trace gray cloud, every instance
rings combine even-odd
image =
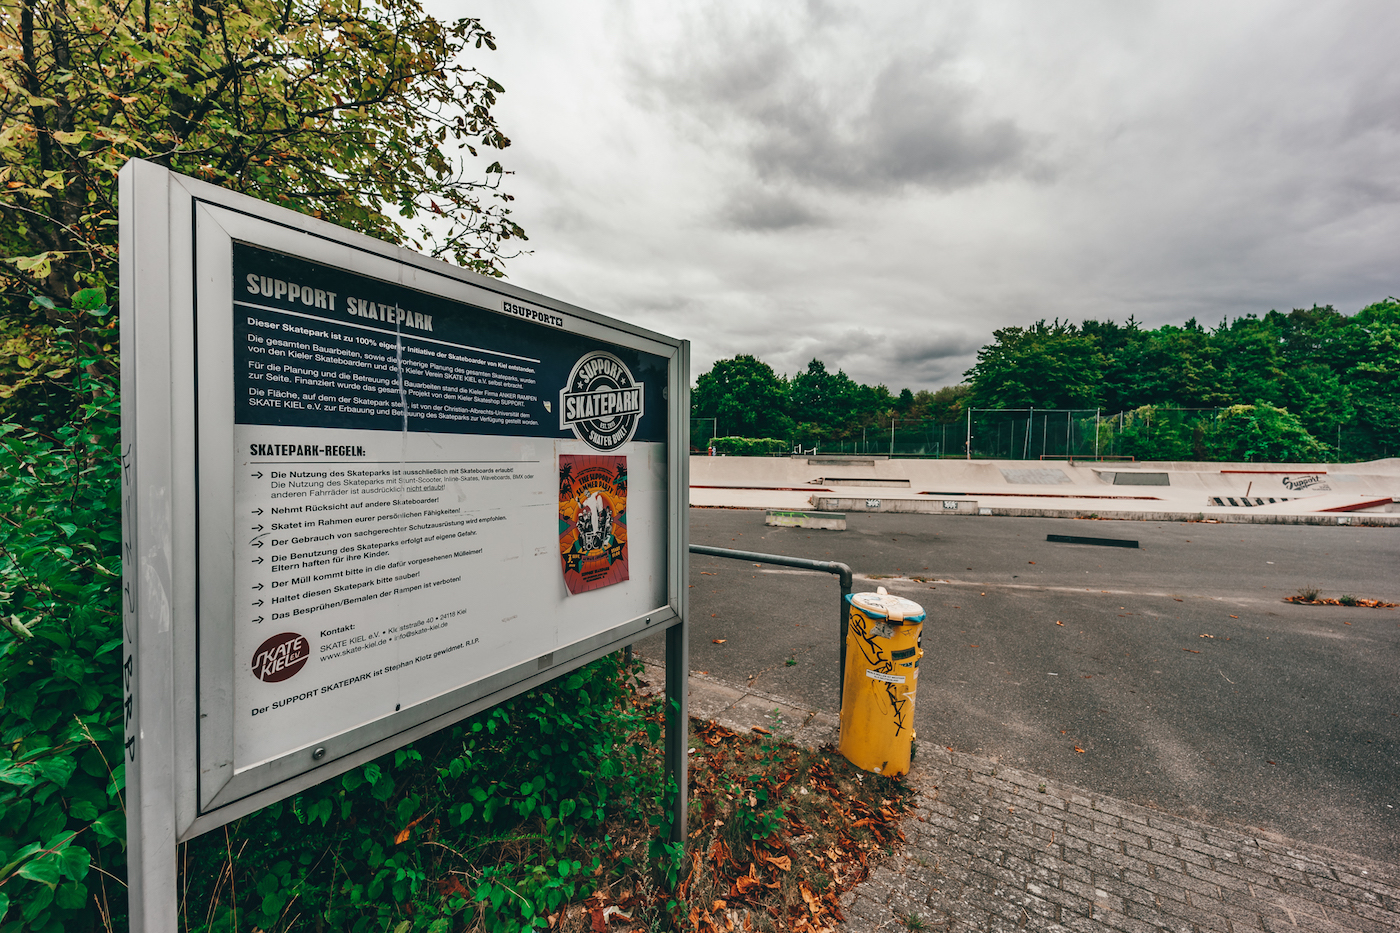
[[[768,182],[794,182],[826,189],[886,192],[912,185],[947,191],[1027,169],[1041,171],[1031,158],[1032,138],[1010,118],[991,114],[984,96],[956,73],[957,57],[951,49],[884,49],[867,58],[851,48],[828,49],[834,28],[851,28],[836,11],[813,4],[791,22],[767,22],[740,32],[731,24],[716,25],[709,17],[687,30],[676,43],[632,60],[632,76],[641,99],[674,117],[695,119],[743,153],[756,175]]]
[[[779,335],[771,335],[766,352],[751,347],[741,352],[751,352],[770,362],[779,371],[791,375],[804,371],[811,359],[821,359],[831,371],[840,369],[853,379],[871,385],[885,384],[895,393],[907,386],[917,390],[963,382],[962,374],[975,360],[976,351],[985,340],[981,334],[948,331],[932,326],[929,333],[911,333],[861,327],[851,327],[805,337],[794,342],[784,342]]]
[[[515,283],[691,340],[696,374],[718,359],[747,351],[792,374],[814,356],[862,381],[929,389],[956,382],[995,328],[1047,318],[1137,320],[1148,327],[1330,302],[1346,312],[1400,291],[1400,73],[1393,64],[1400,6],[1371,0],[1210,3],[1205,0],[1057,5],[1016,0],[779,4],[758,0],[703,0],[680,6],[617,0],[581,7],[516,0],[482,0],[502,51],[470,62],[506,85],[498,116],[515,144],[502,155],[533,252],[508,268]]]
[[[1027,136],[1010,120],[978,116],[974,93],[942,75],[937,60],[905,58],[888,63],[882,68],[866,100],[851,111],[847,103],[826,104],[801,86],[750,115],[755,137],[749,147],[754,164],[761,177],[787,177],[811,184],[843,189],[888,190],[907,185],[920,185],[943,190],[971,185],[1024,167],[1029,147]]]
[[[774,190],[758,185],[735,190],[719,214],[725,223],[741,229],[759,232],[784,231],[792,228],[820,224],[825,221],[824,214],[812,209],[790,191]]]

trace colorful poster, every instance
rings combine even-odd
[[[627,475],[626,456],[561,454],[559,458],[559,540],[564,579],[570,594],[578,594],[628,580],[626,509]]]

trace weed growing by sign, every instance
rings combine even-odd
[[[72,330],[52,328],[37,336],[50,350],[49,358],[21,367],[20,380],[64,380],[59,389],[27,407],[28,423],[7,419],[0,426],[0,468],[7,480],[0,490],[0,798],[0,930],[71,931],[112,927],[113,915],[125,913],[124,840],[119,591],[120,573],[118,393],[114,378],[93,374],[102,348],[71,344]],[[100,328],[109,311],[99,290],[77,295],[92,328]],[[51,429],[33,429],[47,420],[49,406],[76,414]],[[13,397],[8,382],[0,397]]]

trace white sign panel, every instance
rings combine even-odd
[[[174,844],[331,777],[662,628],[683,671],[686,564],[688,345],[135,161],[122,177],[123,477],[127,722],[133,865],[147,914],[172,904]],[[683,729],[667,752],[683,770]]]
[[[501,314],[387,279],[397,271],[368,257],[354,259],[355,270],[239,242],[228,230],[231,295],[217,274],[199,303],[199,327],[232,339],[231,385],[201,385],[201,394],[230,395],[234,462],[231,503],[219,491],[203,498],[216,530],[232,525],[233,755],[211,748],[210,773],[231,770],[234,780],[202,788],[206,805],[247,792],[239,774],[300,750],[314,750],[357,728],[433,700],[468,684],[666,605],[667,357],[576,333],[566,315]],[[600,588],[571,587],[568,548],[593,532],[592,513],[606,509],[614,558]],[[582,507],[564,491],[579,456],[609,457],[607,492],[591,491]],[[204,428],[200,453],[220,459],[224,436]],[[225,229],[229,220],[208,211],[199,220]],[[217,243],[205,262],[221,264],[226,248]]]

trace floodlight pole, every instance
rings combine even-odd
[[[970,444],[971,436],[971,417],[973,409],[969,406],[968,410],[967,421],[967,433],[965,445],[966,458],[969,462],[971,458],[971,449]]]

